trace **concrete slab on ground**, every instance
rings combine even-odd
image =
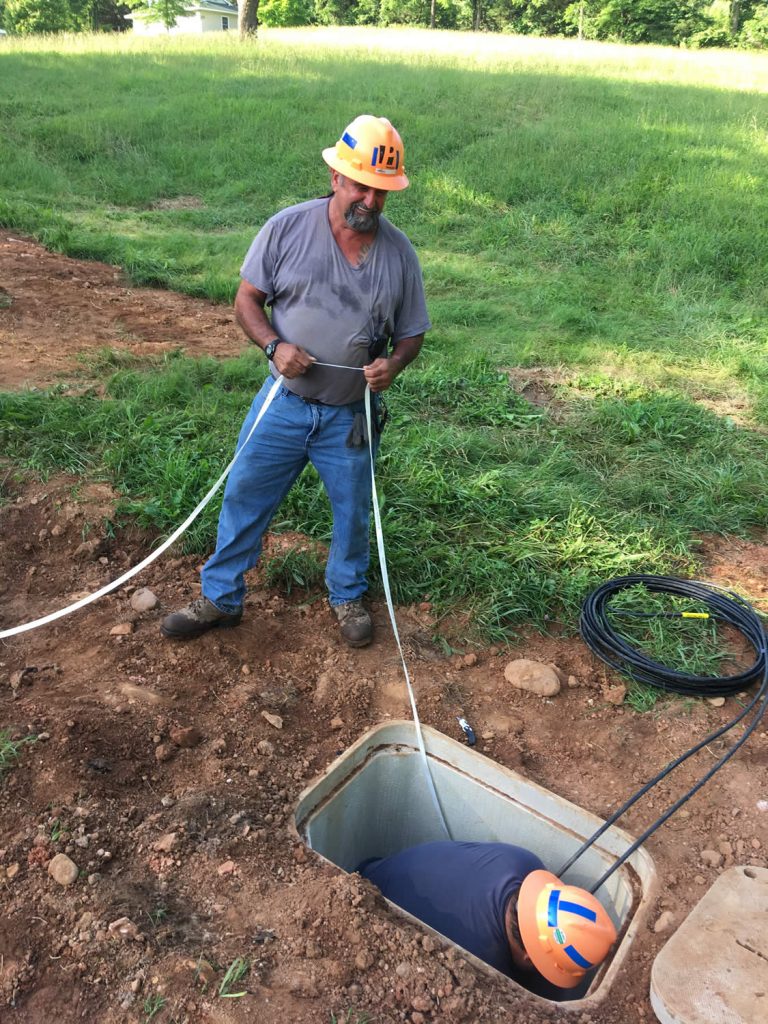
[[[764,1024],[768,1019],[768,868],[738,866],[728,870],[719,877],[658,955],[652,967],[650,996],[653,1009],[661,1024]]]

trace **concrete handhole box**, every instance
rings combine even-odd
[[[337,759],[301,795],[294,815],[297,832],[310,848],[336,866],[350,873],[368,857],[387,856],[420,843],[446,839],[427,783],[413,721],[393,721],[371,729]],[[430,767],[452,837],[459,840],[507,842],[533,850],[553,872],[603,823],[599,818],[432,728],[422,727]],[[620,936],[613,953],[593,978],[586,992],[576,989],[568,1001],[557,1004],[565,1010],[586,1009],[604,1000],[645,916],[655,887],[655,868],[649,855],[641,847],[596,893],[615,923]],[[634,840],[624,831],[612,826],[563,877],[565,882],[589,888]],[[463,950],[467,959],[496,978],[502,977],[492,968]]]

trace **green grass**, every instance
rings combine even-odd
[[[228,303],[236,287],[240,262],[255,231],[273,211],[327,190],[320,152],[361,109],[389,115],[403,133],[412,188],[388,199],[387,212],[411,236],[421,256],[433,325],[420,360],[397,383],[378,467],[390,572],[398,601],[432,599],[440,612],[467,608],[483,636],[502,638],[524,621],[575,620],[580,599],[599,581],[628,572],[694,574],[699,532],[746,533],[768,525],[765,473],[768,414],[768,233],[754,229],[768,217],[764,170],[768,146],[768,57],[458,34],[369,30],[349,32],[273,31],[244,46],[234,39],[5,39],[0,57],[0,224],[33,233],[54,249],[120,264],[137,283],[159,284]],[[20,468],[109,477],[123,496],[117,513],[165,535],[190,511],[230,458],[239,423],[266,370],[255,352],[222,363],[186,360],[180,335],[176,354],[150,364],[115,350],[90,359],[86,370],[107,380],[106,397],[49,392],[0,396],[0,449]],[[329,512],[317,477],[308,472],[283,505],[274,526],[329,540]],[[537,368],[554,380],[551,407],[534,407],[497,368]],[[320,567],[293,553],[268,571],[283,586],[313,585]],[[204,551],[213,543],[216,502],[186,538],[187,550]]]
[[[35,737],[31,735],[18,740],[12,740],[7,731],[0,730],[0,778],[2,778],[3,773],[15,766],[20,756],[22,750],[24,746],[35,741]]]
[[[246,990],[238,991],[231,991],[232,987],[238,985],[248,974],[250,970],[250,961],[245,958],[238,957],[234,959],[226,971],[218,990],[219,997],[224,998],[239,998],[247,994]]]
[[[143,1003],[143,1010],[145,1017],[145,1024],[152,1020],[162,1009],[166,1003],[166,998],[159,994],[157,994],[146,997]]]

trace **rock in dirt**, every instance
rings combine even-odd
[[[625,683],[620,683],[603,689],[603,698],[609,703],[615,706],[621,706],[625,700],[627,689]]]
[[[178,747],[188,749],[196,747],[202,740],[202,734],[195,726],[188,727],[178,727],[170,730],[169,738],[174,745]]]
[[[557,673],[547,665],[526,659],[518,659],[508,663],[505,668],[504,673],[506,680],[516,688],[545,697],[554,696],[560,692],[561,684]]]
[[[710,867],[720,867],[723,863],[724,857],[720,852],[710,849],[701,850],[700,858],[702,863]]]
[[[132,595],[130,599],[131,608],[140,613],[152,610],[159,604],[159,600],[155,594],[148,588],[138,588]]]
[[[48,872],[51,877],[62,886],[68,886],[74,883],[78,877],[79,871],[77,866],[66,854],[60,853],[53,857],[48,866]]]
[[[725,703],[725,697],[719,696],[720,697],[706,698],[709,704],[715,707],[722,707]]]
[[[283,729],[283,719],[278,715],[272,714],[266,711],[262,711],[261,714],[266,721],[276,729]]]
[[[122,917],[113,922],[108,925],[108,931],[111,935],[125,940],[142,941],[143,937],[134,923],[127,917]]]
[[[177,840],[178,836],[176,832],[171,832],[162,836],[152,844],[152,849],[157,852],[167,853],[174,849],[177,844]]]
[[[158,762],[163,763],[169,761],[174,755],[175,749],[171,743],[160,743],[155,749],[155,757]]]
[[[110,630],[110,636],[124,636],[132,634],[134,629],[133,623],[129,622],[124,622],[113,626]]]
[[[661,934],[670,930],[674,923],[674,916],[672,912],[667,910],[662,913],[654,924],[653,929],[654,933]]]

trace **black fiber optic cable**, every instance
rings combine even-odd
[[[596,589],[584,602],[580,624],[583,639],[593,652],[605,662],[631,678],[666,691],[705,697],[732,695],[760,682],[758,692],[735,718],[706,737],[668,765],[624,803],[572,856],[557,874],[560,878],[586,850],[638,800],[688,758],[735,726],[757,706],[757,712],[741,737],[699,781],[648,828],[593,886],[589,891],[596,892],[639,846],[701,788],[736,753],[761,720],[768,704],[768,654],[766,634],[761,619],[751,605],[737,594],[711,584],[658,576],[633,575],[614,579]],[[608,619],[608,603],[617,592],[639,585],[645,586],[649,591],[672,594],[701,602],[711,610],[707,613],[662,613],[664,617],[712,618],[733,626],[749,641],[755,652],[755,662],[748,670],[726,677],[707,677],[678,672],[648,658],[627,643],[616,631]]]

